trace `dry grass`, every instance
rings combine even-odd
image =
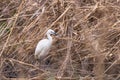
[[[29,80],[27,79],[34,80],[120,80],[120,6],[120,0],[0,0],[0,77],[1,80],[7,79],[16,80]],[[43,38],[45,33],[49,28],[53,29],[59,34],[58,37],[54,37],[54,42],[50,52],[49,60],[51,65],[47,66],[44,64],[40,64],[35,60],[33,55],[34,53],[35,47],[38,41]]]

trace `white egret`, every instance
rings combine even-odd
[[[36,47],[34,57],[35,55],[35,58],[41,61],[42,60],[48,55],[49,51],[53,41],[51,35],[55,35],[56,34],[54,30],[50,29],[46,32],[47,38],[48,39],[43,39],[39,41]]]

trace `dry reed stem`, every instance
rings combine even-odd
[[[16,24],[16,22],[20,13],[21,10],[24,2],[24,0],[22,0],[22,1],[19,7],[18,12],[14,17],[15,17],[15,21],[14,21],[12,26],[10,32],[6,41],[0,54],[0,58],[2,56],[3,52],[5,49],[5,48],[7,45],[11,35]]]
[[[54,26],[56,22],[64,16],[71,7],[72,6],[69,6],[57,19],[44,31],[42,35],[41,33],[41,37],[44,33],[45,35],[45,32],[53,26]]]
[[[41,80],[45,78],[43,77],[49,73],[45,72],[42,74],[40,74],[36,77],[30,78],[30,80]]]
[[[65,59],[60,68],[59,72],[57,74],[57,78],[62,78],[63,75],[65,70],[67,67],[67,65],[70,60],[70,53],[72,45],[72,41],[70,39],[67,44],[68,50],[67,48],[67,53]],[[71,39],[72,37],[72,28],[70,27],[68,27],[69,33],[68,34]],[[69,28],[70,28],[70,29],[69,30]]]
[[[104,74],[116,64],[120,59],[120,58],[116,60],[104,71]]]
[[[26,63],[18,60],[12,59],[8,59],[11,63],[12,62],[16,62],[20,64],[25,65],[31,67],[32,67],[41,71],[44,72],[44,70],[41,70],[37,67],[31,64]],[[7,60],[7,59],[6,59],[6,60]]]
[[[91,14],[98,8],[98,4],[100,3],[96,3],[96,4],[93,8],[91,12],[86,15],[83,20],[80,19],[74,26],[75,28],[77,26],[83,21],[86,21]]]

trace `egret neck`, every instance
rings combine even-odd
[[[52,38],[50,34],[48,33],[47,32],[47,37],[50,42],[52,42]]]

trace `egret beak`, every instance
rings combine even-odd
[[[55,36],[58,34],[54,32],[52,35]]]
[[[58,35],[57,34],[56,32],[51,32],[50,34],[54,36]]]
[[[54,32],[54,36],[57,36],[59,34],[55,33]]]

